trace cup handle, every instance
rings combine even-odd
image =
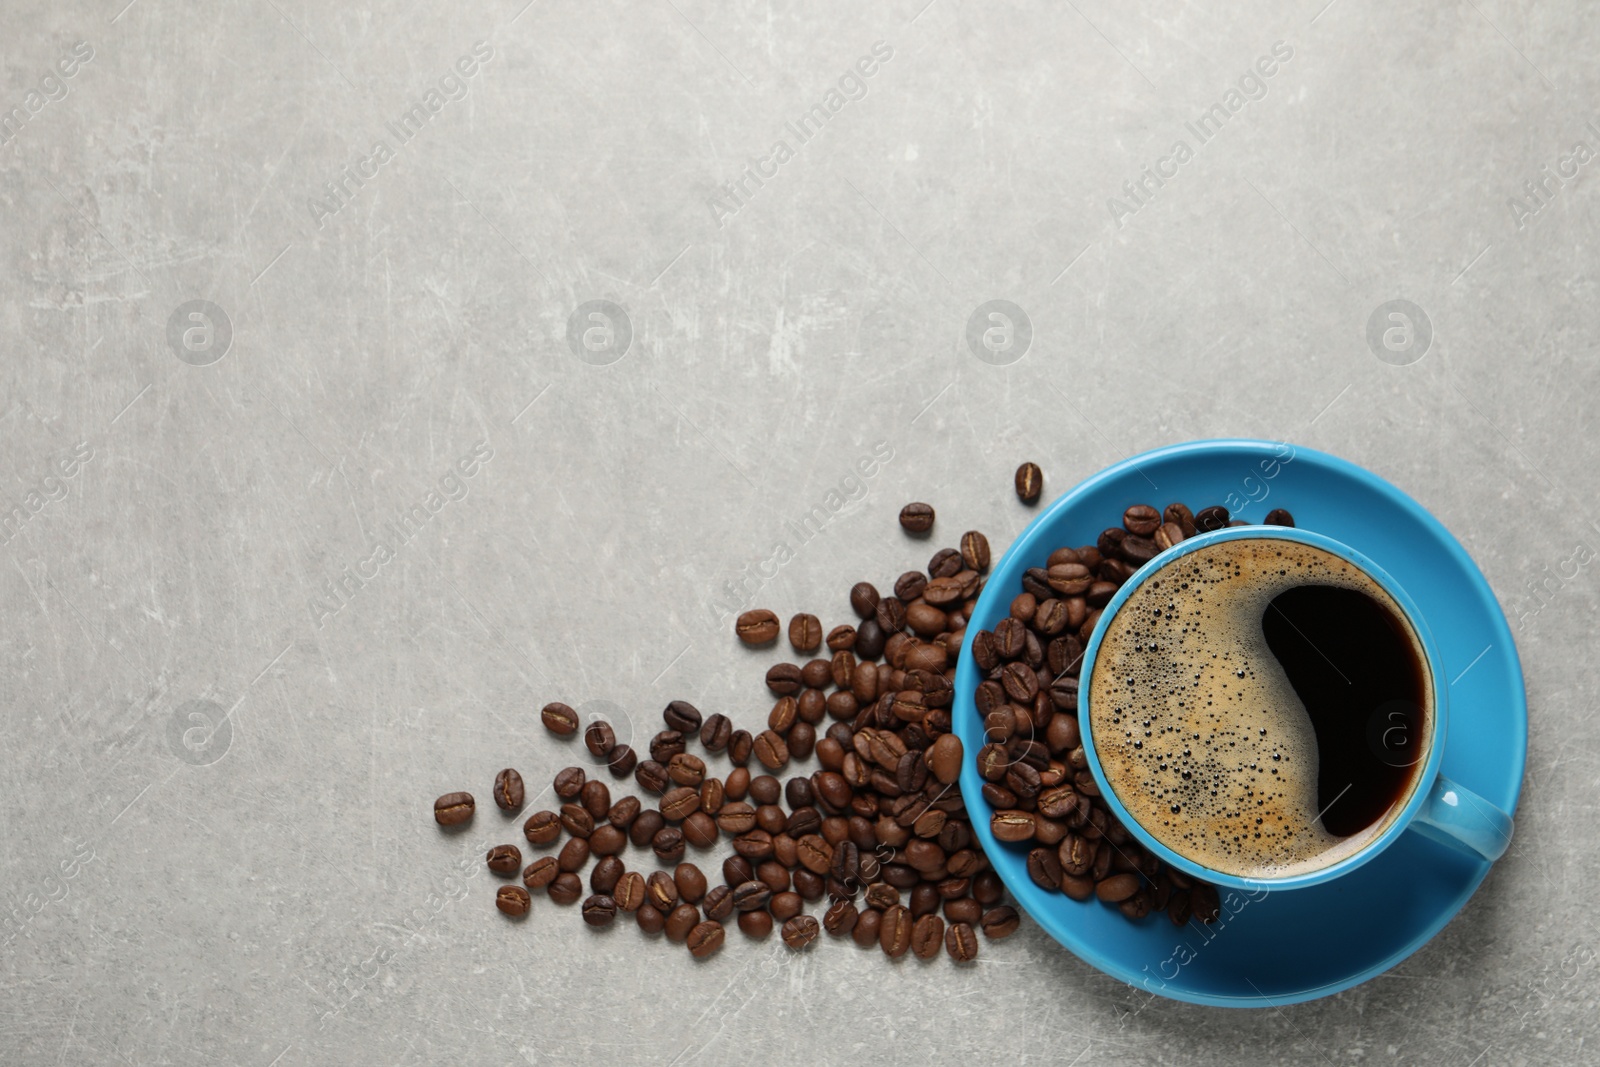
[[[1511,817],[1481,797],[1440,774],[1434,782],[1423,805],[1418,811],[1412,825],[1426,836],[1491,862],[1500,858],[1509,846],[1514,831]]]

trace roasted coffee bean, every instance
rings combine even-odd
[[[797,915],[784,921],[781,933],[785,945],[792,950],[798,951],[807,948],[817,937],[819,930],[818,920],[808,915]]]
[[[515,769],[507,768],[499,772],[494,780],[493,795],[496,804],[502,811],[515,812],[522,808],[525,797],[525,788],[521,776]]]
[[[1042,490],[1042,472],[1038,465],[1032,462],[1025,462],[1016,469],[1014,480],[1016,494],[1023,504],[1031,506],[1039,500]]]
[[[1264,519],[1262,524],[1287,527],[1295,527],[1294,519],[1289,511],[1280,508],[1271,510]]]
[[[963,561],[958,550],[953,548],[942,548],[931,558],[927,570],[930,579],[935,580],[950,579],[962,571]]]
[[[701,902],[702,913],[710,920],[723,921],[733,914],[732,890],[726,885],[716,885],[708,890]]]
[[[1046,568],[1035,567],[1025,570],[1022,580],[1024,590],[1039,599],[1044,599],[1054,596],[1055,592],[1049,585],[1047,580],[1048,572]]]
[[[749,880],[732,887],[732,898],[735,909],[740,912],[748,912],[765,908],[772,896],[771,888],[760,880]]]
[[[742,933],[753,939],[763,939],[771,934],[773,926],[772,914],[764,910],[740,911],[737,919],[737,923]]]
[[[1192,537],[1197,533],[1194,515],[1187,506],[1180,502],[1168,504],[1163,513],[1163,519],[1165,523],[1171,523],[1179,527],[1185,538]]]
[[[848,899],[835,899],[824,913],[823,926],[832,936],[845,936],[854,931],[859,915],[858,909]]]
[[[639,929],[647,934],[657,934],[663,931],[665,923],[665,917],[660,911],[647,903],[640,906],[635,912],[635,918]]]
[[[1173,924],[1180,927],[1186,926],[1193,914],[1188,890],[1175,889],[1170,896],[1166,910],[1168,917]]]
[[[597,823],[606,817],[611,807],[610,790],[601,780],[589,780],[580,791],[579,802]]]
[[[555,857],[545,856],[536,858],[523,870],[522,877],[525,886],[530,889],[542,889],[547,887],[562,873]]]
[[[663,709],[663,719],[669,731],[677,733],[681,737],[692,734],[701,729],[703,719],[698,709],[689,702],[681,700],[673,700]]]
[[[929,770],[934,778],[941,784],[948,785],[955,783],[958,779],[964,753],[961,739],[954,734],[943,734],[934,741],[925,758]]]
[[[680,786],[697,788],[705,778],[705,764],[699,757],[686,753],[680,753],[672,757],[667,765],[667,773],[669,778]]]
[[[999,902],[1003,893],[1003,884],[997,874],[992,870],[985,870],[973,877],[972,892],[975,899],[985,906],[991,906]]]
[[[798,652],[811,653],[820,647],[822,640],[822,632],[821,623],[815,615],[807,613],[796,613],[791,619],[788,625],[788,638],[792,647]]]
[[[852,649],[856,643],[857,631],[855,627],[847,624],[837,625],[826,634],[825,643],[830,651],[840,651]]]
[[[614,731],[610,724],[602,719],[596,719],[589,724],[584,733],[584,743],[592,755],[599,759],[606,759],[617,742]]]
[[[791,758],[798,760],[806,760],[812,756],[816,742],[816,731],[814,726],[807,722],[802,721],[795,724],[790,731],[786,742]]]
[[[671,912],[680,902],[680,895],[674,876],[664,871],[655,871],[646,878],[646,900],[656,907],[665,915]]]
[[[760,862],[755,869],[755,877],[768,886],[775,894],[787,891],[790,887],[790,877],[788,867],[775,859]]]
[[[981,928],[986,937],[996,940],[1006,937],[1015,932],[1020,923],[1019,915],[1015,909],[1008,905],[1001,905],[985,913],[981,921]]]
[[[869,582],[858,582],[851,588],[849,597],[852,608],[860,619],[867,619],[872,617],[880,598],[877,589]]]
[[[434,803],[434,815],[437,823],[444,826],[457,825],[465,822],[472,818],[475,808],[475,800],[469,792],[453,792],[439,796]]]
[[[1091,875],[1076,875],[1064,873],[1061,882],[1060,889],[1068,898],[1077,901],[1086,901],[1094,896],[1095,884]]]
[[[561,871],[570,873],[578,871],[587,863],[590,853],[588,842],[584,838],[574,837],[565,844],[558,855],[557,862]]]
[[[615,856],[623,850],[627,842],[627,836],[623,831],[609,824],[603,824],[596,827],[588,838],[591,853],[600,856]]]
[[[685,752],[687,746],[683,734],[675,730],[662,730],[652,738],[649,746],[651,759],[663,765],[667,764],[675,756]]]
[[[941,901],[936,884],[928,881],[924,881],[911,888],[909,899],[909,909],[914,920],[935,912],[939,909]]]
[[[1147,538],[1154,534],[1162,523],[1161,513],[1147,505],[1140,504],[1128,507],[1123,514],[1123,526],[1128,533]]]
[[[894,584],[893,591],[895,596],[904,602],[909,603],[922,596],[928,582],[928,578],[926,574],[920,571],[907,571],[900,576]]]
[[[667,939],[676,943],[685,943],[691,931],[701,920],[698,909],[687,903],[679,905],[668,914],[664,926],[664,931]]]
[[[783,737],[771,730],[766,730],[756,737],[753,751],[759,762],[769,770],[779,770],[789,762],[789,751]]]
[[[794,697],[786,696],[780,698],[774,705],[768,716],[768,728],[781,734],[785,734],[798,718],[798,702]],[[817,692],[812,689],[806,689],[806,693]]]
[[[713,955],[721,949],[725,940],[725,929],[719,921],[709,919],[695,925],[688,933],[685,942],[693,958],[701,959]]]
[[[806,902],[814,902],[823,898],[826,892],[826,881],[825,877],[803,869],[793,872],[793,881],[794,889]]]
[[[899,519],[900,525],[908,532],[915,534],[922,534],[927,532],[932,528],[935,518],[934,509],[926,503],[914,502],[904,506],[900,512]]]
[[[883,952],[891,958],[900,958],[911,948],[913,921],[908,909],[900,905],[893,905],[883,911],[879,933],[879,944]]]
[[[1214,505],[1203,509],[1194,515],[1194,524],[1197,531],[1202,532],[1209,532],[1226,527],[1229,523],[1230,517],[1228,509],[1220,505]]]
[[[890,596],[879,600],[874,617],[876,622],[886,635],[897,635],[905,628],[905,605],[898,597]]]
[[[559,816],[552,811],[541,810],[530,816],[525,822],[523,828],[524,835],[530,844],[537,846],[549,845],[559,838],[562,830]]]
[[[791,696],[799,692],[803,685],[802,669],[794,663],[781,663],[773,666],[766,673],[765,682],[770,691],[779,696]]]
[[[917,958],[925,960],[930,959],[937,955],[944,942],[945,934],[945,925],[943,919],[937,914],[927,913],[916,919],[912,927],[910,949]]]
[[[731,734],[727,748],[727,754],[729,761],[741,767],[746,764],[750,756],[753,744],[753,738],[749,732],[741,729],[735,731]]]
[[[552,902],[565,906],[575,903],[583,896],[583,883],[576,873],[563,871],[547,887],[547,895]]]
[[[651,847],[660,862],[667,864],[674,864],[681,860],[685,851],[685,838],[679,827],[667,826],[658,831],[651,841]]]
[[[726,802],[725,788],[722,781],[714,777],[708,777],[702,781],[699,788],[701,801],[700,810],[710,816],[715,816]]]
[[[727,748],[732,729],[731,721],[722,713],[713,713],[704,722],[700,731],[701,744],[710,752],[721,752]]]
[[[901,900],[900,891],[895,887],[886,882],[877,882],[868,886],[865,892],[864,900],[867,905],[882,910],[899,904]]]
[[[575,838],[587,839],[592,833],[594,828],[594,819],[585,808],[578,804],[569,803],[562,806],[560,813],[560,820],[564,829]]]
[[[486,856],[486,864],[491,871],[498,874],[507,875],[516,874],[521,867],[521,852],[515,845],[497,845],[489,850]]]
[[[620,779],[625,778],[634,771],[638,762],[637,754],[629,744],[617,744],[611,750],[607,760],[607,766],[613,777]]]
[[[969,531],[961,537],[960,550],[965,566],[980,573],[986,572],[990,566],[991,556],[989,543],[985,535],[978,531]]]
[[[517,917],[525,916],[529,911],[531,904],[531,899],[527,891],[522,887],[511,885],[505,885],[498,888],[496,895],[496,908],[508,916]]]
[[[657,810],[649,809],[640,812],[628,829],[629,840],[636,846],[641,847],[649,845],[655,836],[665,825],[665,820]]]
[[[1154,540],[1130,533],[1122,541],[1119,547],[1122,558],[1137,567],[1153,559],[1160,549]]]
[[[883,654],[886,646],[887,635],[874,616],[863,621],[857,629],[857,637],[853,651],[861,660],[874,660]]]
[[[550,732],[560,736],[569,736],[577,732],[580,724],[577,714],[570,706],[560,702],[552,702],[541,708],[541,719],[544,725]]]
[[[736,634],[741,642],[752,647],[768,644],[776,639],[780,631],[779,620],[774,613],[766,609],[752,609],[741,614],[736,621]]]
[[[722,831],[731,835],[738,835],[748,832],[756,826],[756,809],[744,802],[726,802],[714,820]]]
[[[1125,872],[1111,875],[1097,881],[1095,889],[1097,898],[1107,903],[1118,903],[1131,897],[1139,888],[1140,878],[1136,873]]]
[[[725,800],[734,802],[741,801],[747,796],[751,776],[747,768],[737,767],[730,771],[724,780],[724,792]]]
[[[1090,569],[1078,563],[1063,563],[1048,568],[1046,581],[1053,591],[1067,597],[1075,597],[1085,594],[1092,581]]]
[[[584,900],[582,907],[582,917],[585,923],[593,927],[602,927],[610,925],[615,918],[618,909],[615,900],[609,896],[597,893]]]
[[[943,908],[946,920],[951,923],[965,923],[970,926],[980,923],[982,914],[982,906],[973,898],[969,896],[964,896],[953,899],[946,900]]]
[[[581,790],[587,779],[585,772],[579,767],[567,767],[557,773],[553,780],[553,788],[557,796],[565,801],[573,801],[581,794]]]
[[[673,784],[664,765],[653,759],[644,761],[638,764],[634,772],[635,780],[640,787],[652,793],[661,794]]]
[[[1007,694],[1012,700],[1025,704],[1031,703],[1039,691],[1039,685],[1037,673],[1034,669],[1021,662],[1011,662],[1002,669],[1000,681]]]
[[[1027,869],[1029,876],[1040,888],[1050,891],[1059,889],[1062,873],[1062,864],[1053,848],[1040,847],[1030,851],[1027,858]]]
[[[611,895],[620,909],[631,912],[636,910],[646,901],[646,880],[640,872],[630,871],[622,874],[613,889]]]
[[[952,922],[946,931],[944,941],[946,950],[951,959],[958,963],[965,963],[974,960],[978,953],[978,943],[972,924],[964,922]]]
[[[797,892],[783,891],[775,893],[769,904],[769,910],[776,922],[784,923],[800,914],[804,906],[804,902]]]
[[[707,880],[698,867],[691,863],[681,863],[676,866],[673,876],[680,898],[692,904],[699,904],[707,891]]]
[[[1206,883],[1196,882],[1189,891],[1190,902],[1194,918],[1206,924],[1216,921],[1220,913],[1220,899],[1215,887]]]
[[[698,811],[688,816],[679,827],[684,838],[689,844],[701,849],[712,847],[718,839],[718,827],[713,818],[703,811]]]
[[[723,861],[722,870],[724,881],[729,887],[734,887],[744,882],[754,879],[754,868],[750,861],[739,855],[733,855],[728,857]]]
[[[1164,551],[1185,539],[1181,527],[1174,523],[1168,522],[1159,527],[1153,536],[1153,541],[1158,549]]]
[[[870,947],[878,944],[881,929],[882,911],[868,908],[859,913],[850,935],[855,943],[862,947]]]

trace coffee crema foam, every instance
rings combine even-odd
[[[1324,828],[1318,804],[1318,744],[1310,717],[1266,640],[1261,621],[1273,598],[1296,586],[1319,585],[1357,589],[1404,621],[1405,613],[1381,586],[1356,566],[1320,548],[1276,538],[1226,540],[1189,553],[1140,585],[1110,620],[1100,645],[1090,684],[1090,730],[1103,772],[1131,817],[1168,848],[1211,869],[1243,877],[1279,878],[1321,869],[1361,850],[1394,820],[1410,792],[1371,825],[1349,837],[1336,837]],[[1426,706],[1432,706],[1431,678],[1424,680]]]

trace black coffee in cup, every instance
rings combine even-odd
[[[1423,765],[1431,741],[1433,682],[1420,640],[1398,604],[1381,585],[1354,564],[1318,547],[1282,538],[1242,538],[1216,542],[1179,558],[1142,583],[1109,621],[1096,658],[1090,684],[1090,728],[1103,773],[1122,805],[1147,831],[1172,850],[1211,870],[1268,880],[1318,870],[1356,853],[1384,832],[1412,794]]]

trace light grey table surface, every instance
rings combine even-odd
[[[1299,2],[712,5],[699,0],[310,4],[300,0],[10,0],[0,18],[0,478],[5,512],[0,639],[0,1062],[259,1065],[528,1063],[1577,1064],[1599,1060],[1596,899],[1595,423],[1600,30],[1588,4]],[[766,654],[739,649],[723,614],[732,599],[846,619],[845,588],[926,562],[893,524],[907,499],[935,500],[943,530],[986,529],[1000,550],[1031,517],[1010,490],[1017,462],[1038,460],[1052,496],[1125,454],[1185,439],[1241,435],[1288,440],[1341,454],[1392,480],[1436,513],[1475,556],[1517,629],[1530,703],[1530,749],[1515,848],[1441,936],[1386,975],[1319,1003],[1238,1013],[1149,999],[1071,958],[1031,924],[969,968],[888,961],[829,941],[794,959],[739,939],[704,965],[624,925],[600,935],[545,902],[520,926],[496,915],[481,850],[517,835],[487,803],[493,772],[514,764],[539,788],[574,755],[536,725],[544,701],[605,708],[641,743],[674,696],[760,722]],[[454,787],[480,797],[472,831],[442,836],[428,805]],[[789,527],[835,489],[851,499],[818,536],[800,544]],[[986,337],[968,319],[992,298],[1021,308]],[[850,481],[878,441],[893,457]]]

